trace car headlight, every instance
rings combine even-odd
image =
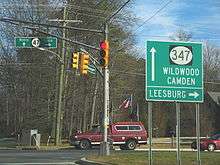
[[[74,136],[74,138],[77,138],[77,136]]]

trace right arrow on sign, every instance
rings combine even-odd
[[[196,98],[200,95],[196,92],[192,92],[194,93],[189,93],[189,96],[191,96],[195,98]]]
[[[152,64],[151,68],[152,66],[151,71],[152,69],[151,80],[154,81],[155,81],[155,58],[156,50],[153,46],[150,51],[152,56]]]

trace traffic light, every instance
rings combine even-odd
[[[100,64],[103,68],[104,67],[108,66],[109,60],[109,43],[106,39],[104,42],[103,40],[100,44],[100,58],[99,62],[100,60]]]
[[[81,74],[87,75],[86,74],[88,73],[88,69],[89,65],[88,67],[89,63],[89,55],[84,53],[82,53],[80,57],[80,70]]]
[[[71,65],[72,63],[72,68],[77,69],[78,69],[79,59],[79,52],[75,52],[77,53],[73,53],[72,56],[72,60]]]

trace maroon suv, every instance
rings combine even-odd
[[[200,144],[200,150],[202,151],[207,150],[211,152],[215,150],[220,150],[220,134],[216,134],[210,137],[205,139],[201,139]],[[197,146],[195,141],[191,144],[191,148],[193,149],[197,149]]]
[[[140,122],[119,122],[111,124],[110,123],[108,130],[108,140],[111,144],[115,145],[119,145],[121,149],[123,149],[132,150],[136,148],[136,145],[141,144],[146,144],[147,142],[147,133],[142,123]],[[82,149],[86,149],[90,148],[94,145],[100,145],[100,144],[103,139],[103,137],[101,131],[99,127],[95,127],[91,130],[86,132],[81,133],[77,133],[71,136],[70,139],[70,144]]]

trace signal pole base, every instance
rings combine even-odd
[[[109,142],[101,142],[100,147],[100,156],[109,156],[110,154],[110,147]]]

